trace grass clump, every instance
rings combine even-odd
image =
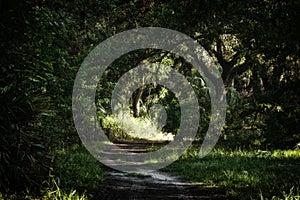
[[[75,145],[67,149],[64,149],[57,151],[57,155],[55,160],[55,164],[54,171],[56,176],[59,177],[61,186],[68,189],[75,189],[78,191],[91,193],[100,188],[103,181],[105,177],[105,173],[101,165],[83,146]]]
[[[286,192],[284,191],[283,190],[282,195],[278,196],[273,196],[273,197],[268,199],[267,197],[266,199],[262,193],[260,193],[260,200],[299,200],[300,198],[299,188],[298,188],[295,190],[293,186],[289,191],[290,192]]]
[[[54,177],[50,177],[51,181],[47,182],[47,187],[44,189],[43,194],[43,199],[48,200],[86,200],[88,199],[86,195],[84,194],[79,194],[75,189],[71,189],[69,192],[65,192],[60,186],[59,179]]]

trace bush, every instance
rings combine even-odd
[[[20,88],[15,89],[12,85],[0,88],[0,104],[1,108],[0,115],[1,120],[0,127],[1,136],[0,141],[0,187],[1,191],[13,190],[14,191],[21,191],[30,186],[33,190],[39,188],[39,186],[47,174],[49,167],[50,160],[43,144],[43,139],[40,135],[39,124],[39,117],[43,110],[45,99],[41,96],[35,96],[32,91],[25,91]]]

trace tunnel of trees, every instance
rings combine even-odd
[[[226,121],[218,145],[225,148],[294,149],[300,141],[300,60],[299,56],[300,22],[299,16],[300,4],[297,0],[286,1],[280,0],[247,0],[243,1],[225,0],[142,1],[138,0],[73,0],[27,0],[0,1],[1,17],[0,47],[1,51],[0,72],[1,76],[0,83],[0,185],[1,191],[21,191],[25,186],[39,191],[39,186],[49,175],[53,162],[53,152],[57,149],[62,149],[80,142],[72,118],[72,89],[77,71],[86,55],[99,43],[117,33],[137,27],[162,27],[175,30],[186,34],[200,43],[214,60],[219,69],[226,88],[228,105],[226,113]],[[153,62],[166,64],[175,69],[188,79],[199,98],[199,108],[202,114],[197,136],[200,142],[206,131],[210,116],[209,110],[210,104],[205,85],[201,76],[193,67],[182,58],[168,52],[149,49],[145,49],[132,52],[115,61],[105,72],[98,85],[96,100],[99,123],[116,139],[121,130],[115,127],[115,119],[111,116],[110,103],[111,93],[118,79],[127,71],[144,62]],[[132,96],[131,105],[132,113],[135,118],[147,117],[147,110],[151,105],[159,103],[165,106],[168,118],[162,131],[173,134],[178,128],[178,118],[180,114],[177,101],[173,93],[161,86],[148,85],[138,89]]]

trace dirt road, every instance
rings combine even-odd
[[[226,195],[225,191],[219,188],[203,184],[192,184],[171,175],[167,173],[154,171],[150,173],[142,172],[137,173],[133,174],[129,174],[112,170],[108,170],[108,174],[102,188],[95,195],[93,199],[97,199],[108,200],[112,199],[114,200],[118,199],[122,200],[133,199],[162,199],[166,200],[171,199],[201,199],[205,200],[207,199],[218,200],[229,199]],[[118,146],[129,151],[140,152],[147,152],[147,144],[134,144],[118,144]]]

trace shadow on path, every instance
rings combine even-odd
[[[171,176],[168,174],[161,172],[153,172],[145,174],[144,173],[138,174],[128,174],[120,172],[111,171],[107,177],[104,183],[104,187],[96,195],[95,193],[94,199],[101,199],[105,200],[112,199],[123,199],[121,200],[130,199],[206,199],[219,200],[228,199],[224,191],[219,188],[206,185],[202,184],[192,184],[179,179],[179,178]]]
[[[170,175],[164,172],[157,171],[153,172],[144,172],[142,171],[136,174],[130,174],[116,171],[112,170],[109,170],[106,179],[103,184],[104,184],[101,190],[96,193],[93,198],[94,199],[110,200],[111,199],[120,199],[124,200],[129,199],[210,199],[214,200],[229,199],[226,195],[226,191],[219,188],[203,184],[192,184],[178,178]],[[131,144],[125,143],[123,144],[118,144],[118,146],[127,151],[136,152],[134,153],[146,152],[148,151],[147,144],[145,143],[141,145],[141,143]]]

